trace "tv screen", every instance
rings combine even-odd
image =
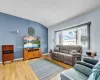
[[[24,48],[40,48],[40,37],[34,36],[24,36]]]

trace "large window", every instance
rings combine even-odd
[[[55,43],[56,41],[56,45],[60,45],[58,44],[65,45],[79,45],[83,46],[87,48],[90,48],[90,24],[85,24],[83,25],[82,25],[71,28],[58,31],[55,32],[56,36],[55,39],[56,37],[55,41],[56,39]]]

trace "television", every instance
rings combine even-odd
[[[40,37],[36,36],[24,36],[24,48],[40,48]]]

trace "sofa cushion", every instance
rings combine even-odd
[[[96,65],[98,62],[98,60],[90,58],[84,58],[83,61],[91,64]]]
[[[63,54],[64,56],[64,61],[69,61],[70,62],[71,61],[72,63],[72,55],[68,54]]]
[[[59,52],[53,52],[52,54],[52,58],[57,60],[57,53]]]
[[[80,72],[72,68],[70,69],[65,71],[61,73],[60,77],[65,80],[87,80],[89,78]]]
[[[61,53],[65,53],[67,54],[70,53],[66,50],[60,50]]]
[[[66,53],[57,53],[58,59],[60,61],[64,62],[64,55],[62,55]]]
[[[95,65],[85,62],[81,61],[77,61],[77,64],[80,64],[88,67],[92,69],[94,66]]]
[[[76,51],[81,53],[82,51],[82,47],[77,45],[70,45],[70,51],[75,50],[76,50]]]
[[[69,45],[62,45],[61,47],[60,45],[60,50],[65,50],[69,51],[70,47],[69,49]]]
[[[100,80],[100,59],[97,64],[93,67],[92,73],[89,78],[88,80]]]
[[[86,66],[80,64],[76,64],[74,67],[74,69],[75,69],[80,72],[89,77],[92,72],[92,69]]]

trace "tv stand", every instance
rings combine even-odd
[[[42,49],[40,48],[25,48],[24,51],[24,60],[33,59],[34,58],[38,58],[42,56]]]

